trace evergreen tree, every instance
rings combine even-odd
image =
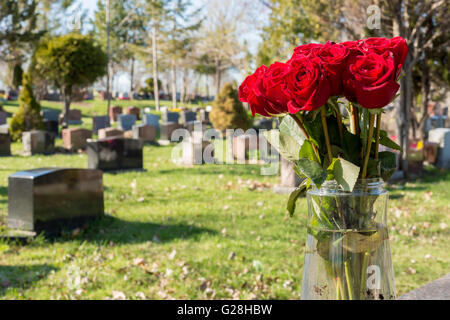
[[[210,119],[215,129],[223,132],[227,129],[239,129],[247,130],[249,127],[248,115],[239,99],[238,91],[233,84],[227,82],[222,89],[214,102],[212,111],[210,115]]]
[[[31,77],[30,73],[23,74],[22,88],[20,92],[19,99],[19,107],[17,111],[14,115],[11,121],[10,128],[10,132],[12,140],[20,140],[22,136],[22,132],[37,129],[41,129],[43,125],[42,121],[42,117],[40,113],[41,108],[40,105],[35,98],[33,93]]]

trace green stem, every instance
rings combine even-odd
[[[337,285],[339,288],[340,293],[342,300],[345,300],[346,295],[345,294],[341,279],[339,278],[341,277],[336,277],[336,281]]]
[[[350,269],[349,262],[345,260],[344,265],[345,273],[347,286],[349,298],[349,300],[353,300],[354,298],[353,291],[353,287],[351,281]]]
[[[359,117],[359,111],[357,107],[350,103],[351,113],[352,124],[353,130],[353,134],[360,136]]]
[[[378,159],[379,150],[379,143],[381,127],[381,118],[382,114],[381,113],[376,116],[376,126],[375,143],[375,159],[379,160]]]
[[[367,252],[366,251],[363,255],[363,260],[361,268],[361,273],[360,292],[360,299],[364,299],[365,297],[365,289],[367,270],[369,257],[369,253]]]
[[[365,153],[363,168],[361,176],[362,179],[366,178],[368,161],[370,156],[371,146],[373,138],[373,133],[375,116],[374,115],[370,113],[369,118],[369,128],[367,145],[366,154]]]
[[[323,129],[325,137],[326,146],[327,148],[327,152],[330,164],[332,163],[333,158],[331,150],[330,138],[329,137],[327,124],[326,119],[326,112],[325,107],[324,105],[321,109],[321,117]]]

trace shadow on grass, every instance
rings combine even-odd
[[[24,290],[30,287],[36,282],[41,280],[48,276],[51,271],[55,271],[58,269],[56,267],[45,265],[22,265],[8,266],[0,265],[0,296],[4,294],[7,290],[11,289]]]
[[[69,230],[64,231],[61,236],[46,236],[44,237],[53,242],[82,241],[92,242],[100,244],[107,244],[111,242],[115,244],[130,244],[147,242],[149,241],[157,243],[166,243],[181,239],[199,239],[202,234],[213,235],[218,233],[211,229],[195,226],[183,223],[170,223],[164,224],[148,222],[133,221],[129,221],[110,216],[105,217],[86,223],[82,233],[76,237],[72,237],[73,231]]]
[[[2,197],[2,199],[0,199],[0,203],[7,203],[8,201],[8,187],[6,186],[0,186],[0,197]]]

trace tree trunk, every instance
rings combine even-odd
[[[215,95],[216,97],[219,95],[221,86],[221,62],[217,60],[216,65],[215,83],[216,85]]]
[[[71,101],[71,97],[67,90],[64,90],[64,101],[63,116],[62,127],[63,129],[68,128],[68,119],[70,108]]]
[[[427,136],[426,126],[429,115],[428,114],[428,108],[430,89],[430,85],[429,70],[428,65],[426,59],[422,66],[422,76],[421,95],[421,99],[422,111],[421,118],[419,124],[419,128],[421,135],[421,139],[426,140]]]
[[[156,26],[152,26],[152,54],[153,70],[154,90],[154,95],[156,112],[160,110],[159,95],[158,75],[157,54],[157,41],[156,43],[157,37],[157,33]]]
[[[401,169],[404,171],[405,176],[407,176],[408,166],[409,140],[409,129],[411,117],[410,116],[410,107],[412,103],[413,87],[412,79],[412,75],[411,54],[408,54],[406,59],[404,65],[405,76],[401,80],[400,106],[398,110],[398,115],[397,120],[399,132],[398,136],[398,140],[402,149],[401,153],[400,162]]]
[[[208,75],[205,75],[205,86],[207,99],[209,102],[210,97],[210,93],[208,79]]]
[[[134,86],[134,75],[135,59],[133,56],[131,60],[130,78],[130,98],[133,98]]]
[[[171,78],[172,96],[173,108],[177,108],[177,96],[176,77],[176,63],[174,59],[172,59],[171,62]]]

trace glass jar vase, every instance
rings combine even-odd
[[[358,180],[352,192],[346,192],[334,181],[326,181],[320,189],[312,188],[307,192],[308,210],[307,236],[302,289],[302,299],[311,300],[382,300],[395,299],[395,292],[393,268],[390,249],[387,221],[387,212],[388,192],[384,188],[384,182],[380,179],[364,179]]]

